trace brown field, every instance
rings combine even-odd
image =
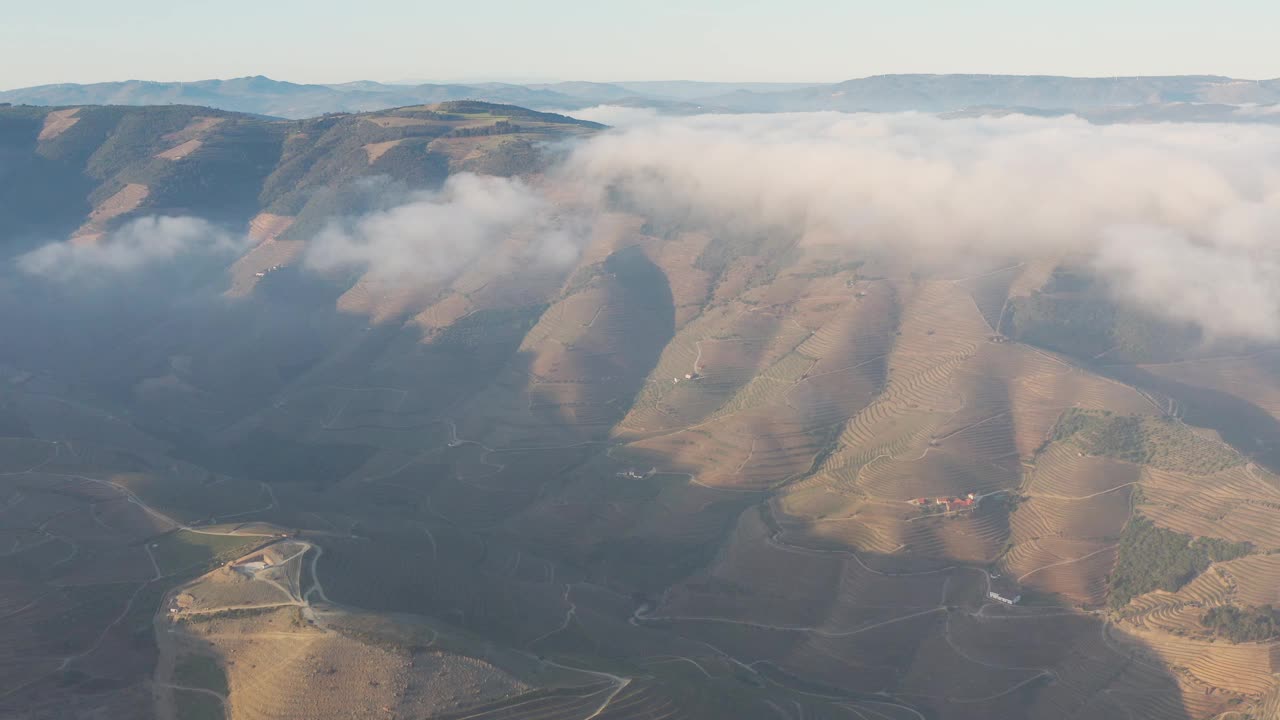
[[[364,118],[365,122],[370,122],[384,128],[395,128],[416,126],[432,124],[432,120],[425,118],[411,117],[391,115],[383,115],[379,116]]]
[[[158,153],[155,157],[168,160],[180,160],[186,158],[200,149],[203,144],[201,140],[195,139],[191,139],[183,142],[162,152]]]
[[[236,261],[229,269],[230,285],[226,293],[230,297],[243,297],[251,294],[259,279],[255,273],[268,271],[273,266],[292,264],[303,251],[305,244],[299,241],[273,239],[269,229],[263,241]],[[278,223],[273,219],[263,220],[263,226],[269,224],[274,226]]]
[[[1144,500],[1141,511],[1159,525],[1181,532],[1253,543],[1262,550],[1280,549],[1280,524],[1276,523],[1276,514],[1280,507],[1280,487],[1273,476],[1253,464],[1230,469],[1208,477],[1183,474],[1147,467],[1143,472]]]
[[[439,287],[431,284],[389,283],[365,274],[339,298],[337,305],[338,309],[345,312],[367,315],[372,323],[383,323],[416,311],[428,302],[440,292]]]
[[[37,139],[41,141],[51,140],[65,132],[76,124],[80,119],[76,117],[80,108],[71,108],[67,109],[51,111],[45,117],[43,125]]]
[[[374,708],[390,717],[584,717],[609,705],[617,717],[649,717],[670,705],[650,690],[600,682],[598,675],[499,653],[496,659],[483,659],[458,651],[459,640],[432,626],[340,610],[327,604],[321,585],[300,586],[302,564],[314,549],[308,543],[281,541],[172,591],[155,620],[162,654],[156,672],[160,717],[178,717],[183,689],[174,670],[191,654],[211,657],[226,674],[228,693],[214,692],[225,703],[229,718],[301,718],[350,717],[350,707]]]
[[[133,211],[140,207],[149,195],[151,190],[146,185],[130,183],[110,197],[98,204],[91,212],[86,223],[74,232],[71,241],[83,244],[91,244],[101,237],[108,223],[113,219]]]
[[[414,321],[423,331],[425,335],[429,335],[436,331],[446,328],[472,311],[473,305],[467,296],[454,292],[450,292],[414,317]]]
[[[1179,669],[1179,680],[1186,694],[1190,694],[1205,687],[1216,688],[1246,696],[1259,697],[1273,689],[1275,672],[1274,645],[1253,643],[1235,645],[1224,643],[1214,643],[1129,627],[1114,627],[1111,632],[1112,639],[1121,644],[1143,642],[1142,655]]]
[[[184,128],[178,131],[164,136],[164,140],[176,142],[184,142],[188,140],[199,138],[205,135],[211,130],[224,122],[225,118],[211,117],[194,117]]]
[[[367,144],[361,147],[366,152],[368,164],[373,165],[383,154],[405,141],[402,139]]]
[[[274,240],[290,227],[294,220],[292,216],[279,215],[264,212],[255,216],[250,220],[248,232],[249,237],[258,243]]]

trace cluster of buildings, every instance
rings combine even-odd
[[[957,497],[919,498],[911,502],[922,507],[932,505],[945,507],[946,511],[969,509],[977,506],[981,498],[975,492],[969,492],[963,497]]]
[[[255,277],[259,278],[263,278],[268,274],[275,271],[280,269],[284,266],[280,264],[275,264],[263,271],[259,271],[255,273]]]

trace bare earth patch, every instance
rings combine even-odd
[[[50,140],[65,132],[78,122],[77,114],[81,108],[72,108],[70,109],[53,111],[47,114],[41,131],[38,136],[38,141]]]
[[[73,243],[82,244],[93,244],[102,237],[108,221],[137,209],[149,195],[149,189],[146,185],[130,183],[93,209],[87,222],[78,229],[72,236]]]
[[[367,314],[373,322],[379,323],[408,312],[413,312],[427,303],[441,290],[438,284],[428,284],[420,286],[415,284],[387,282],[366,273],[361,279],[338,299],[337,306],[343,312]]]
[[[367,121],[385,128],[398,127],[418,126],[432,124],[430,120],[421,118],[394,116],[383,116],[379,117],[363,118]]]
[[[230,269],[231,286],[225,293],[231,297],[241,297],[249,295],[257,283],[272,268],[285,265],[293,261],[302,250],[302,243],[298,241],[277,241],[278,237],[292,225],[294,217],[263,212],[257,215],[250,221],[248,234],[258,245],[237,260]]]
[[[202,146],[202,141],[196,139],[191,139],[158,154],[154,157],[170,160],[180,160],[192,154]]]
[[[263,212],[257,215],[250,221],[249,236],[259,243],[276,239],[295,221],[293,217]]]
[[[164,136],[164,139],[177,142],[182,142],[200,137],[210,130],[223,122],[223,118],[207,117],[196,117],[191,120],[188,125],[181,130]]]
[[[402,143],[403,139],[389,141],[365,144],[363,148],[367,154],[368,158],[368,163],[371,165],[392,148]]]

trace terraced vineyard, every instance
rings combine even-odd
[[[0,273],[0,648],[0,717],[115,717],[665,720],[669,718],[1151,720],[1278,718],[1280,640],[1264,632],[1280,596],[1280,378],[1274,349],[1229,347],[1159,332],[1090,283],[1072,258],[1014,259],[939,267],[828,239],[824,228],[771,227],[639,211],[624,182],[584,213],[586,191],[547,170],[565,142],[601,128],[546,113],[468,102],[283,122],[191,108],[0,108],[5,151],[51,164],[69,211],[43,225],[87,247],[147,215],[191,213],[248,238],[240,253],[154,280],[183,301],[158,301],[149,293],[66,304]],[[380,193],[437,208],[441,183],[459,170],[516,178],[549,218],[501,228],[480,258],[456,267],[444,256],[407,284],[367,268],[313,269],[316,238],[385,212]],[[560,263],[536,261],[569,235],[576,244]]]

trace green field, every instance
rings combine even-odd
[[[160,537],[153,542],[151,551],[161,572],[166,575],[199,566],[210,566],[240,557],[265,539],[259,536],[214,535],[181,530]]]

